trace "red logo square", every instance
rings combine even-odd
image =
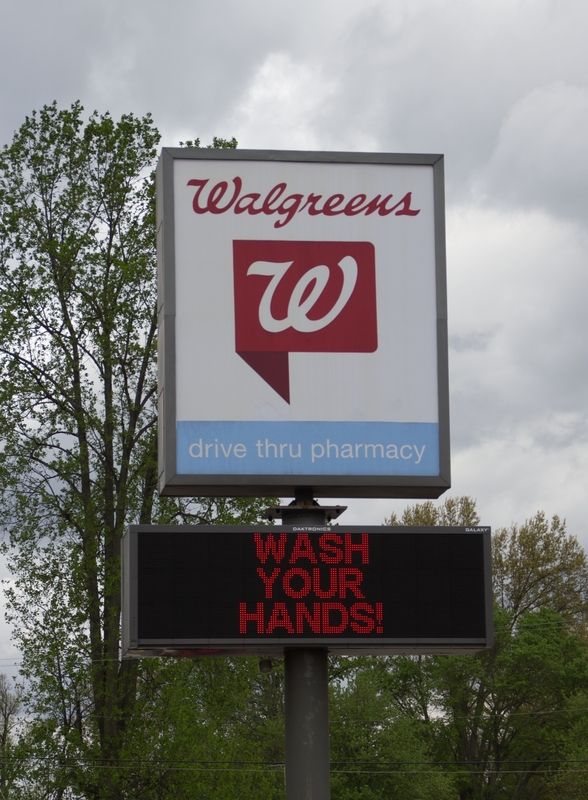
[[[237,240],[233,244],[236,350],[289,403],[288,367],[287,352],[374,352],[377,348],[377,329],[374,245],[369,242],[325,242]]]

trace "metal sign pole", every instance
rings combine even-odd
[[[330,800],[329,714],[328,703],[328,654],[326,648],[293,648],[285,653],[285,732],[286,800]]]
[[[330,765],[328,687],[328,652],[326,648],[293,647],[287,649],[285,656],[285,728],[286,800],[330,800]],[[326,507],[317,505],[311,489],[301,489],[296,492],[295,501],[289,506],[275,507],[268,512],[270,519],[280,516],[284,525],[324,526],[332,519],[337,517],[345,510],[346,506]]]

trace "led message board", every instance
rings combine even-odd
[[[311,487],[315,497],[437,497],[450,486],[443,178],[443,156],[167,148],[162,151],[157,172],[159,288],[159,487],[162,495],[292,495],[297,487]]]
[[[123,540],[123,653],[125,657],[277,654],[292,646],[322,646],[337,654],[372,653],[470,653],[492,645],[492,603],[489,528],[415,528],[300,526],[131,526]]]

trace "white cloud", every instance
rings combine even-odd
[[[540,417],[548,410],[565,413],[581,408],[588,393],[588,373],[583,367],[588,330],[588,317],[584,308],[588,289],[588,274],[584,269],[587,241],[586,230],[577,224],[557,221],[543,212],[500,211],[471,207],[466,210],[462,207],[450,211],[448,218],[448,250],[450,341],[457,343],[451,352],[451,385],[455,408],[460,420],[466,415],[469,424],[456,426],[458,442],[483,438],[488,430],[508,429],[536,415]]]
[[[499,437],[455,454],[453,461],[454,487],[452,494],[467,494],[478,498],[478,508],[484,522],[494,527],[509,526],[512,522],[521,523],[542,509],[549,517],[555,514],[567,520],[568,532],[576,536],[584,547],[588,550],[588,531],[585,524],[587,509],[585,488],[588,469],[588,422],[586,417],[569,420],[570,425],[556,415],[551,418],[548,414],[542,425],[519,425],[512,433],[512,437]],[[542,434],[554,434],[553,442],[542,438]]]
[[[557,216],[579,218],[585,221],[588,210],[588,150],[586,146],[588,135],[588,87],[573,86],[557,81],[546,86],[534,89],[511,108],[500,129],[497,145],[483,176],[486,180],[484,190],[490,194],[494,203],[517,205],[546,209]]]
[[[233,112],[229,113],[221,125],[224,129],[237,132],[240,146],[247,148],[288,149],[318,149],[320,145],[313,130],[312,123],[320,105],[326,100],[332,88],[322,74],[321,65],[312,60],[297,62],[286,53],[270,53],[253,77],[247,91]]]
[[[497,525],[526,518],[540,508],[570,519],[577,533],[588,543],[580,525],[588,510],[584,486],[588,457],[588,373],[585,356],[588,326],[584,300],[588,294],[588,275],[584,268],[586,256],[586,230],[577,224],[559,221],[542,212],[501,211],[470,207],[451,210],[448,217],[450,341],[457,344],[450,348],[454,493],[477,496],[490,524]]]

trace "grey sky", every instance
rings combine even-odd
[[[0,61],[2,65],[0,141],[7,142],[29,111],[55,99],[63,106],[79,98],[88,111],[152,113],[167,146],[190,137],[235,136],[242,147],[437,152],[446,154],[454,494],[474,494],[486,524],[498,526],[525,519],[539,509],[568,518],[569,529],[588,547],[586,474],[588,465],[587,376],[588,128],[588,5],[582,0],[334,0],[199,0],[192,2],[142,0],[56,1],[50,5],[36,0],[5,0],[0,38]],[[343,519],[348,524],[377,523],[404,502],[354,501]]]

